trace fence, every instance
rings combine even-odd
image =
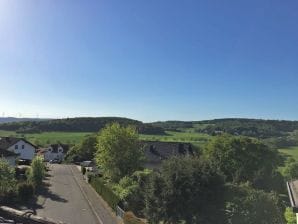
[[[116,206],[116,216],[121,218],[122,220],[124,217],[125,211],[118,206]]]

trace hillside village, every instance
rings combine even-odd
[[[257,140],[255,138],[226,133],[225,130],[216,129],[217,133],[212,133],[198,145],[196,141],[185,142],[185,136],[183,141],[166,141],[162,140],[168,135],[138,135],[138,129],[128,124],[109,123],[97,133],[87,135],[76,145],[59,142],[42,145],[37,145],[23,137],[4,136],[0,138],[0,151],[1,159],[15,170],[18,192],[23,191],[23,184],[29,190],[32,182],[35,193],[26,194],[28,199],[21,195],[15,197],[16,202],[21,200],[24,208],[28,206],[39,207],[38,200],[46,199],[45,204],[41,208],[36,210],[36,214],[48,218],[67,221],[71,223],[75,221],[64,215],[51,216],[47,211],[62,206],[66,213],[69,208],[62,205],[62,201],[73,203],[71,198],[64,193],[64,187],[58,183],[68,183],[68,178],[72,178],[79,186],[76,195],[80,195],[82,191],[100,213],[108,213],[106,223],[111,223],[122,220],[126,223],[128,219],[135,219],[137,223],[153,222],[152,216],[158,215],[160,220],[168,220],[162,213],[155,211],[157,204],[145,204],[146,200],[175,200],[179,201],[187,199],[188,210],[192,209],[190,198],[198,194],[198,200],[203,200],[199,194],[209,195],[207,200],[199,203],[202,205],[207,203],[211,206],[218,205],[217,199],[221,198],[231,190],[241,192],[243,199],[251,194],[255,195],[256,201],[250,203],[261,203],[257,197],[269,199],[268,203],[274,203],[280,200],[295,208],[296,202],[290,203],[285,199],[287,194],[286,181],[296,178],[294,170],[297,163],[295,159],[277,151],[272,143],[271,137]],[[156,126],[164,133],[178,132],[182,136],[192,135],[190,131],[193,126],[189,124],[176,122],[170,123],[150,124]],[[218,210],[218,214],[211,216],[207,211],[197,214],[212,223],[217,219],[237,220],[242,215],[236,213],[229,218]],[[271,212],[270,219],[272,223],[280,223],[283,218],[283,213],[289,215],[294,214],[288,209],[281,213],[279,205],[275,204],[274,216]],[[284,138],[285,148],[291,142],[295,145],[293,134],[296,128],[293,133],[281,134],[280,138]],[[44,169],[42,181],[31,179],[30,174],[34,170]],[[162,196],[157,193],[153,193],[153,189],[167,192],[180,189],[181,194]],[[293,184],[289,184],[290,199],[294,202],[295,189]],[[281,198],[273,197],[270,192],[280,192]],[[20,209],[16,203],[5,203],[10,207]],[[207,127],[197,123],[194,130]],[[97,196],[102,200],[108,204],[102,207],[102,203],[98,201]],[[164,180],[172,185],[159,186]],[[232,203],[236,203],[236,198],[226,199]],[[183,208],[179,217],[183,219],[185,210]],[[180,186],[179,178],[183,178],[185,183]],[[190,188],[193,195],[188,199],[188,192]],[[175,175],[178,179],[172,180],[170,175]],[[53,199],[47,199],[49,195],[56,195]],[[269,218],[261,210],[263,217]],[[204,186],[195,188],[204,182]],[[209,198],[217,192],[215,198]],[[242,184],[249,181],[251,185]],[[196,176],[200,172],[203,176]],[[258,130],[258,126],[252,130]],[[192,185],[186,185],[190,181]],[[192,214],[199,212],[194,210]],[[253,216],[248,220],[254,220]],[[33,199],[38,198],[35,203]]]

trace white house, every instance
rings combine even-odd
[[[30,160],[30,161],[34,158],[37,147],[28,141],[22,138],[8,137],[0,137],[0,148],[3,152],[3,150],[8,151],[12,153],[17,154],[19,159]]]
[[[44,158],[45,161],[56,160],[54,159],[61,161],[63,160],[66,154],[69,149],[69,146],[64,144],[53,144],[43,150]]]

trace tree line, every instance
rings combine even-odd
[[[20,133],[29,133],[52,132],[58,131],[65,132],[97,132],[106,126],[107,124],[115,122],[125,126],[129,125],[133,125],[137,127],[138,131],[143,134],[164,134],[164,130],[161,128],[152,126],[151,124],[146,124],[139,121],[126,118],[114,117],[101,117],[97,118],[89,117],[80,117],[82,118],[77,118],[57,119],[37,121],[13,122],[0,124],[0,130],[13,131]]]

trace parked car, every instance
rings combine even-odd
[[[52,160],[50,160],[49,163],[52,164],[60,164],[62,162],[60,160],[56,159]]]

